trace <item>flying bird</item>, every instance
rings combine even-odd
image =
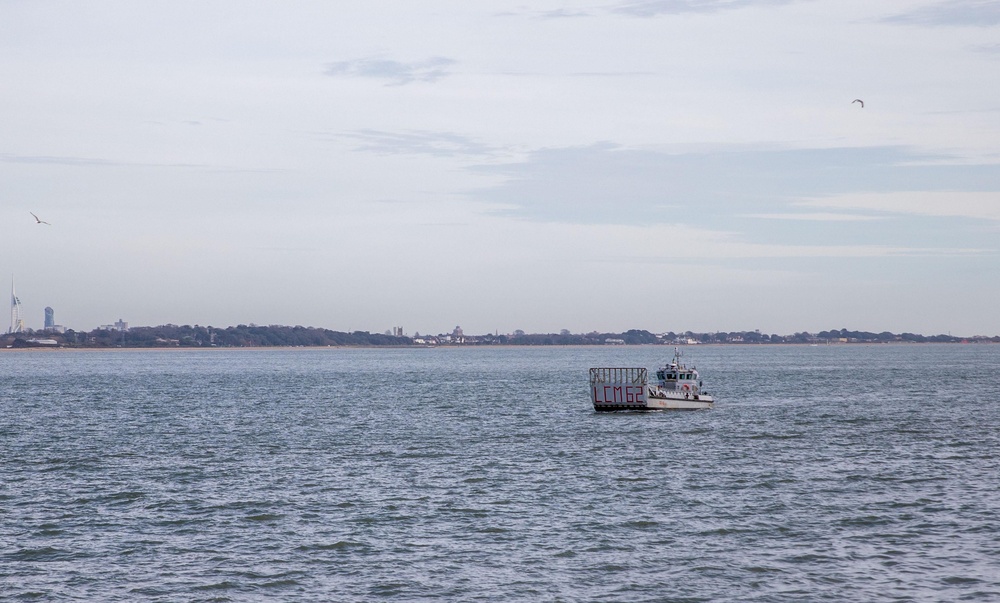
[[[863,100],[859,99],[855,99],[852,101],[852,105],[854,103],[859,103],[861,104],[861,108],[864,108],[864,104]]]
[[[41,224],[52,225],[46,221],[41,220],[39,217],[32,212],[28,212],[33,216],[36,221],[37,224]]]

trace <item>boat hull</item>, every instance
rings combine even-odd
[[[604,402],[594,404],[595,411],[602,412],[629,411],[678,410],[698,410],[714,408],[714,397],[707,395],[700,395],[696,398],[678,393],[650,390],[642,402],[616,404]]]
[[[648,397],[646,404],[647,408],[653,410],[692,410],[709,409],[714,407],[714,400],[707,396],[699,396],[699,399],[686,399],[682,397],[677,398],[673,397],[663,398]]]

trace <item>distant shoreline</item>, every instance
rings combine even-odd
[[[0,352],[130,352],[187,352],[252,351],[367,350],[414,350],[427,349],[460,350],[493,348],[526,349],[576,348],[585,349],[608,348],[676,348],[729,347],[735,348],[782,347],[825,347],[924,346],[939,345],[943,346],[966,345],[993,345],[998,343],[988,340],[954,342],[915,342],[909,341],[812,343],[791,342],[751,344],[745,343],[653,344],[625,344],[603,345],[571,344],[546,344],[535,345],[513,344],[469,345],[456,344],[442,345],[397,345],[287,346],[164,346],[160,347],[146,346],[101,347],[65,346],[1,347]]]
[[[22,348],[57,346],[76,348],[122,349],[127,348],[183,349],[206,348],[264,348],[381,347],[390,348],[500,346],[578,346],[657,345],[680,346],[722,344],[747,345],[767,345],[794,344],[817,345],[859,343],[932,343],[1000,342],[1000,336],[957,336],[941,334],[927,336],[922,334],[860,331],[840,329],[784,335],[747,331],[697,333],[692,331],[655,333],[641,329],[632,329],[622,332],[604,332],[572,333],[565,329],[557,333],[528,333],[518,330],[511,334],[491,334],[469,335],[458,326],[450,333],[431,335],[404,335],[400,326],[381,334],[364,331],[345,332],[313,327],[273,325],[268,326],[244,325],[223,328],[182,325],[162,325],[154,327],[129,327],[125,322],[118,328],[101,328],[89,332],[63,331],[28,331],[0,336],[0,346]]]

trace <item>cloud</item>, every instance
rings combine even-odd
[[[994,0],[951,0],[943,2],[938,2],[921,8],[887,17],[881,20],[887,23],[928,26],[970,26],[987,27],[1000,24],[1000,4]]]
[[[884,218],[878,216],[824,212],[812,212],[810,213],[781,213],[759,214],[746,214],[742,216],[747,218],[771,220],[805,221],[828,222],[843,222],[864,221],[879,220]]]
[[[639,0],[624,2],[611,9],[615,12],[640,17],[652,17],[666,14],[709,13],[755,6],[774,6],[790,4],[799,0]]]
[[[952,157],[917,153],[896,147],[805,149],[766,149],[740,148],[693,152],[671,153],[656,150],[626,149],[607,143],[583,147],[557,148],[538,150],[520,162],[474,168],[505,178],[501,184],[472,192],[474,199],[507,208],[503,213],[532,221],[590,224],[637,224],[659,222],[714,220],[730,225],[739,215],[784,213],[801,199],[827,198],[859,192],[886,193],[898,191],[996,191],[1000,186],[1000,165],[976,165],[946,164]]]
[[[373,58],[360,59],[331,63],[327,64],[324,74],[334,77],[355,77],[385,80],[390,85],[403,85],[415,82],[434,82],[450,74],[446,68],[457,61],[443,57],[433,57],[422,61],[406,63],[392,60]]]
[[[157,163],[111,160],[99,158],[76,157],[70,156],[24,155],[0,153],[0,163],[45,165],[52,166],[120,168],[124,167],[157,168],[174,168],[237,173],[276,173],[285,171],[281,169],[226,166],[205,164],[174,162],[176,163]]]
[[[112,167],[125,165],[129,165],[124,162],[115,162],[102,159],[60,156],[24,155],[19,155],[3,153],[0,156],[0,162],[10,163],[31,164],[57,165],[70,166],[105,166]]]
[[[459,134],[448,132],[412,131],[392,132],[370,129],[360,130],[335,134],[334,137],[354,140],[360,143],[356,150],[390,154],[419,154],[443,157],[469,156],[476,157],[487,157],[497,155],[501,149],[474,140]]]
[[[803,201],[799,205],[814,208],[876,211],[886,214],[891,214],[948,218],[964,218],[981,221],[1000,222],[1000,191],[977,192],[959,191],[900,191],[888,193],[853,193],[826,198]]]
[[[991,250],[978,248],[936,247],[901,247],[880,245],[784,245],[749,244],[738,248],[738,252],[733,252],[724,257],[745,259],[750,258],[867,258],[959,256],[983,255],[991,252]]]
[[[587,12],[578,10],[572,10],[563,8],[561,9],[553,10],[542,13],[542,18],[574,18],[591,16],[591,14]]]
[[[896,147],[808,149],[726,148],[687,152],[623,148],[608,143],[583,147],[543,149],[528,155],[525,161],[469,168],[497,177],[496,184],[467,192],[467,196],[488,214],[543,226],[574,225],[600,228],[652,226],[657,232],[649,238],[674,249],[683,241],[677,232],[702,232],[696,239],[707,242],[706,232],[733,238],[713,238],[709,248],[728,257],[766,256],[781,257],[882,257],[947,256],[996,250],[1000,211],[1000,165],[949,164],[950,156],[922,154]],[[728,253],[736,241],[754,247]]]
[[[970,256],[988,253],[987,249],[968,246],[901,245],[878,243],[839,243],[835,244],[813,243],[786,243],[769,240],[753,241],[739,233],[719,231],[697,226],[680,224],[663,224],[639,226],[597,225],[561,225],[547,226],[537,232],[537,239],[559,241],[566,254],[566,261],[628,263],[684,263],[692,261],[719,262],[734,260],[739,262],[757,259],[850,258],[889,258]]]

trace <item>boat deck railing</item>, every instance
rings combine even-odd
[[[593,385],[601,383],[620,383],[638,385],[646,384],[648,381],[647,368],[627,368],[605,367],[603,368],[590,368],[590,384]]]

